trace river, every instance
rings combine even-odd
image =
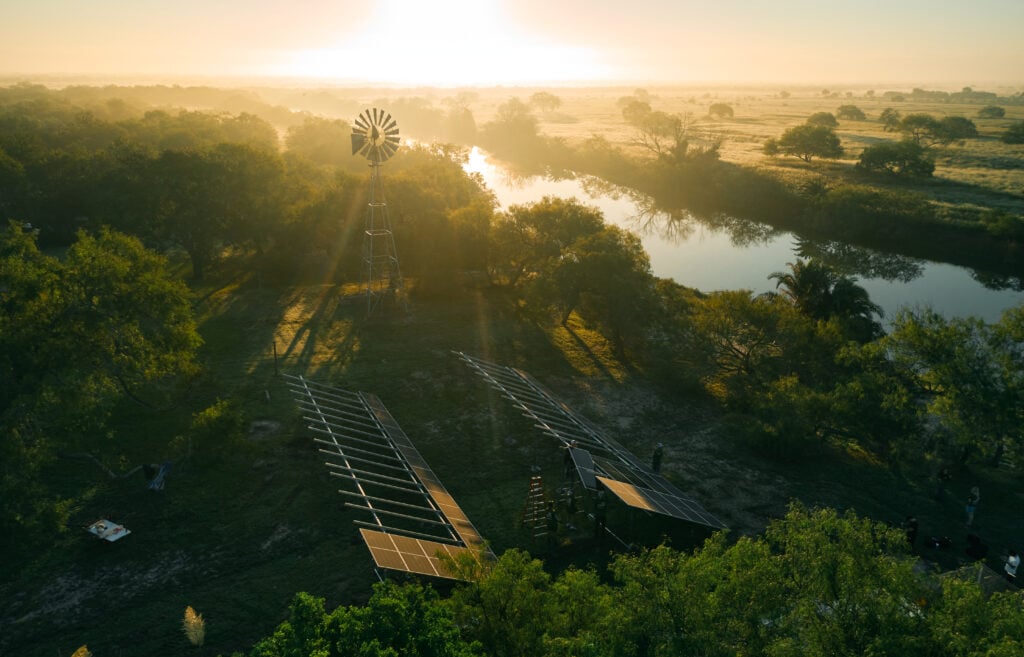
[[[787,263],[814,255],[823,259],[845,273],[853,275],[885,313],[887,321],[902,307],[930,306],[948,318],[976,316],[990,323],[998,320],[1005,309],[1024,304],[1024,294],[1017,280],[1014,286],[997,289],[998,279],[963,267],[878,252],[837,242],[823,243],[803,239],[793,233],[775,230],[768,226],[730,217],[698,218],[683,211],[670,214],[653,210],[650,201],[638,194],[610,186],[592,178],[554,179],[539,176],[519,177],[492,161],[486,153],[474,146],[464,169],[480,174],[489,189],[493,191],[502,208],[535,202],[545,196],[572,197],[601,209],[607,222],[637,233],[649,255],[654,275],[707,292],[728,289],[746,289],[759,293],[776,289],[770,273],[787,270]]]

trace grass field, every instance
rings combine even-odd
[[[208,369],[192,388],[184,409],[160,416],[125,408],[112,436],[95,436],[97,444],[113,438],[124,450],[107,462],[122,472],[139,463],[175,461],[164,492],[147,491],[141,474],[113,481],[88,461],[61,459],[52,475],[69,491],[88,490],[75,509],[72,528],[60,541],[2,584],[0,654],[65,656],[84,643],[97,655],[213,655],[246,648],[282,620],[293,593],[304,590],[326,598],[329,606],[364,601],[375,578],[371,560],[337,491],[343,484],[329,476],[278,372],[299,374],[346,389],[372,392],[385,404],[496,552],[518,545],[547,556],[550,564],[603,564],[614,545],[592,543],[585,518],[574,520],[581,530],[553,552],[535,544],[518,526],[531,475],[540,473],[551,490],[561,481],[561,456],[555,444],[521,418],[452,354],[452,349],[525,370],[644,459],[659,440],[667,445],[664,472],[725,522],[736,535],[757,533],[792,500],[849,509],[895,524],[912,512],[921,520],[921,536],[949,535],[958,546],[944,553],[924,551],[924,557],[951,567],[960,559],[966,534],[960,501],[971,485],[980,485],[983,497],[975,527],[993,547],[993,564],[1022,523],[1016,473],[979,467],[957,474],[945,499],[933,499],[931,485],[882,467],[867,455],[826,449],[789,464],[765,460],[729,438],[710,403],[694,393],[660,388],[638,369],[617,361],[601,338],[577,323],[552,331],[520,316],[514,303],[494,290],[468,288],[458,301],[414,299],[407,314],[394,310],[366,319],[364,304],[331,284],[286,288],[259,287],[243,273],[245,263],[228,261],[196,295]],[[189,416],[219,399],[234,401],[245,419],[242,435],[222,447],[184,442]],[[626,538],[653,544],[666,527],[642,518],[634,524],[620,508],[609,524]],[[118,543],[104,544],[78,528],[100,517],[123,523],[134,533]],[[180,628],[188,604],[207,619],[207,646],[190,649]],[[676,547],[688,549],[699,532],[673,532]]]
[[[864,147],[886,140],[899,140],[899,134],[884,131],[878,115],[889,106],[902,114],[927,113],[937,117],[962,116],[973,120],[980,136],[957,145],[935,149],[936,169],[933,180],[900,183],[901,187],[922,192],[941,203],[999,208],[1017,214],[1024,214],[1024,146],[1003,144],[999,138],[1008,126],[1024,119],[1024,105],[1005,105],[1006,116],[998,119],[977,118],[981,104],[912,101],[905,88],[906,101],[895,101],[883,97],[881,87],[874,96],[867,96],[867,88],[835,89],[826,97],[819,88],[792,89],[786,98],[778,88],[686,87],[682,88],[649,88],[651,108],[688,117],[694,133],[722,138],[722,159],[729,162],[766,169],[798,181],[825,174],[831,177],[856,177],[852,169]],[[624,120],[616,101],[635,92],[633,87],[548,89],[562,100],[562,105],[552,113],[537,112],[541,134],[576,144],[596,134],[617,145],[630,148],[635,132]],[[840,120],[837,130],[847,154],[833,162],[816,162],[808,165],[795,158],[768,158],[761,153],[764,140],[778,137],[786,130],[802,123],[814,112],[832,112],[847,104],[855,105],[867,115],[864,121]],[[478,126],[494,119],[498,106],[514,96],[526,102],[537,89],[527,88],[479,89],[472,107]],[[712,103],[727,103],[735,110],[732,119],[716,119],[707,115]],[[389,93],[365,92],[362,102],[386,102],[389,96],[409,96],[410,90],[393,90]],[[440,90],[424,96],[438,105],[447,94]],[[1009,96],[1019,90],[999,90]]]

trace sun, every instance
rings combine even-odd
[[[423,86],[508,85],[596,81],[609,78],[611,73],[592,48],[547,42],[513,26],[503,15],[500,2],[473,0],[443,0],[421,1],[383,0],[369,20],[332,44],[289,52],[271,73],[280,76]]]

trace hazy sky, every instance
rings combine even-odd
[[[97,76],[220,76],[265,75],[314,77],[338,81],[436,85],[595,82],[689,83],[694,82],[819,84],[900,83],[952,85],[1024,84],[1024,0],[974,0],[970,3],[915,0],[698,0],[368,0],[357,2],[337,0],[0,0],[0,74],[81,74]]]

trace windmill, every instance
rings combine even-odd
[[[352,153],[366,157],[371,168],[370,193],[364,234],[363,261],[367,284],[367,311],[370,315],[383,298],[390,298],[397,301],[404,287],[383,189],[380,171],[382,164],[396,152],[400,144],[398,124],[387,111],[377,108],[364,110],[356,119],[351,133]]]

